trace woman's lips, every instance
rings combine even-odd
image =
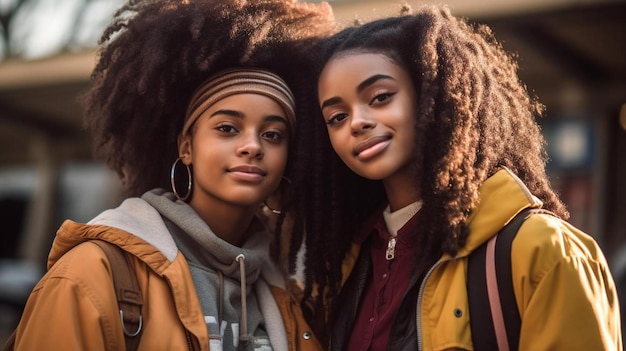
[[[391,142],[391,136],[387,135],[382,135],[380,136],[374,136],[367,139],[363,141],[358,143],[354,148],[354,155],[358,158],[362,160],[366,160],[376,156],[386,148]]]
[[[238,180],[248,182],[254,182],[256,183],[261,182],[267,173],[261,168],[256,166],[248,165],[241,165],[239,166],[232,167],[228,169],[228,173]]]

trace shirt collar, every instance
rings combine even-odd
[[[421,208],[423,204],[423,200],[419,200],[402,208],[398,210],[391,212],[389,204],[383,212],[383,217],[388,231],[391,236],[396,237],[398,232]]]

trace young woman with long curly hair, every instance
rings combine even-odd
[[[107,210],[85,225],[68,220],[60,227],[50,253],[48,271],[30,294],[14,340],[6,349],[25,350],[121,350],[133,347],[140,350],[319,350],[320,345],[302,316],[299,304],[291,294],[282,267],[270,257],[270,234],[260,214],[264,203],[284,215],[288,209],[278,201],[293,167],[288,157],[293,152],[296,118],[301,109],[299,91],[310,78],[302,67],[307,61],[302,49],[334,29],[332,12],[327,4],[309,4],[288,0],[247,1],[239,0],[133,0],[121,8],[103,35],[99,60],[92,74],[92,87],[86,96],[86,123],[93,136],[96,152],[120,175],[127,197],[118,208]],[[121,248],[137,276],[143,303],[136,319],[127,323],[121,319],[110,265],[104,252],[93,240],[107,241]]]
[[[509,346],[525,350],[621,349],[620,322],[615,287],[604,256],[594,239],[566,222],[569,213],[553,189],[546,174],[545,143],[536,120],[545,108],[530,95],[518,76],[515,60],[500,46],[489,29],[454,17],[446,7],[424,6],[409,14],[381,19],[347,28],[327,40],[318,48],[319,80],[314,82],[318,105],[313,117],[299,119],[299,127],[307,132],[298,160],[312,165],[296,177],[297,182],[309,185],[298,193],[297,207],[300,215],[295,217],[292,257],[304,253],[305,296],[317,296],[318,314],[325,323],[332,350],[414,350],[475,349],[466,285],[481,284],[467,280],[468,257],[525,208],[541,208],[552,213],[533,214],[525,220],[512,245],[511,262],[516,304],[521,316],[519,344]],[[306,251],[296,250],[302,241]]]

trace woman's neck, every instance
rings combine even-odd
[[[415,177],[407,173],[398,175],[382,180],[389,205],[392,212],[403,208],[421,199],[421,190]]]
[[[248,234],[248,229],[254,218],[256,211],[254,207],[248,208],[240,206],[228,204],[221,202],[219,204],[195,201],[195,203],[193,198],[190,205],[207,224],[218,237],[236,246],[241,246],[245,241]]]

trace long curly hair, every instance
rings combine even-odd
[[[500,167],[508,167],[524,181],[533,194],[543,201],[545,207],[563,218],[569,217],[566,209],[551,187],[545,171],[546,160],[545,143],[536,120],[545,108],[531,96],[517,74],[518,67],[514,57],[503,49],[489,28],[453,16],[446,6],[424,6],[415,9],[412,14],[382,19],[347,28],[326,40],[316,50],[317,74],[333,56],[343,52],[381,53],[408,70],[418,96],[415,147],[417,178],[424,204],[421,210],[420,235],[423,261],[415,263],[422,266],[443,253],[454,255],[464,246],[469,232],[467,218],[479,202],[479,186]],[[309,151],[296,157],[310,164],[300,175],[299,181],[309,184],[298,200],[297,207],[304,220],[295,227],[294,244],[305,240],[305,297],[313,291],[324,292],[324,298],[317,301],[330,301],[338,292],[342,279],[342,261],[364,219],[387,201],[381,182],[365,180],[349,170],[332,150],[320,109],[318,105],[297,127],[307,129],[307,138],[301,139]]]
[[[92,73],[92,86],[85,96],[85,124],[91,134],[96,157],[101,158],[120,176],[125,196],[137,196],[155,187],[169,188],[169,168],[177,156],[177,137],[181,130],[187,105],[194,90],[207,77],[223,69],[237,67],[259,67],[275,72],[287,82],[296,96],[296,115],[305,105],[299,92],[304,88],[304,82],[313,79],[309,71],[303,68],[307,61],[303,49],[319,38],[335,31],[335,22],[330,6],[325,3],[299,3],[295,0],[264,0],[256,1],[234,0],[131,0],[115,13],[113,21],[105,30],[100,40],[99,60]],[[287,173],[292,168],[290,160],[287,167]]]

